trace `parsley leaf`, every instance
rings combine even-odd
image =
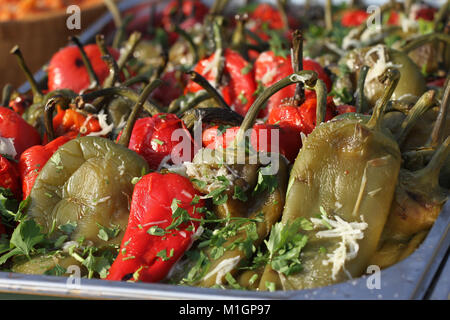
[[[267,170],[268,172],[270,168],[270,166],[269,166],[259,170],[258,175],[258,180],[254,190],[253,191],[253,195],[263,192],[267,190],[270,194],[274,192],[278,186],[278,180],[276,175],[266,174],[263,173]]]
[[[299,233],[299,230],[304,223],[304,219],[298,218],[291,223],[284,225],[280,222],[275,224],[272,228],[269,239],[264,241],[269,252],[269,259],[271,266],[273,269],[286,275],[294,274],[300,271],[302,267],[300,256],[301,251],[306,244],[308,239],[306,235]]]

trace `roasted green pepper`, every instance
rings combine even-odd
[[[325,286],[361,275],[367,266],[367,262],[375,251],[390,209],[390,204],[393,198],[401,160],[398,144],[382,129],[380,120],[399,79],[399,72],[389,67],[384,75],[387,80],[387,88],[382,98],[378,102],[371,118],[366,125],[354,119],[344,119],[321,124],[305,139],[290,175],[285,206],[282,217],[282,224],[291,224],[298,218],[304,218],[311,221],[313,227],[306,231],[308,241],[302,252],[301,258],[303,270],[290,275],[278,274],[268,265],[260,284],[260,289],[267,289],[266,281],[272,280],[278,289],[302,289]]]

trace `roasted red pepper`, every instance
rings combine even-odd
[[[252,129],[250,139],[251,144],[254,149],[259,152],[261,151],[270,152],[276,151],[285,156],[290,162],[294,161],[301,146],[301,138],[299,133],[287,126],[283,127],[272,124],[255,124]],[[239,130],[239,127],[231,127],[224,130],[220,130],[219,126],[214,126],[204,130],[202,137],[203,146],[212,149],[219,147],[226,148],[233,143]],[[272,141],[272,132],[278,131],[278,135],[274,135],[274,137],[278,137],[279,141]],[[277,146],[277,150],[273,147]],[[266,132],[262,133],[264,129]]]
[[[341,20],[341,24],[346,27],[356,27],[360,25],[366,21],[366,20],[370,15],[369,13],[364,10],[358,9],[349,9],[351,10],[346,10],[343,14]]]
[[[299,107],[294,106],[289,104],[281,105],[272,109],[269,115],[267,122],[270,124],[277,124],[283,127],[290,127],[299,133],[301,132],[307,135],[312,132],[316,125],[316,114],[317,100],[315,96],[309,98]],[[325,117],[325,121],[331,120],[335,114],[335,106],[332,97],[327,97],[327,105]]]
[[[18,165],[20,176],[22,183],[22,189],[23,199],[26,199],[28,196],[40,171],[47,162],[58,148],[72,139],[68,136],[61,136],[43,146],[41,145],[34,146],[28,149],[21,154]],[[75,138],[76,134],[71,137]]]
[[[93,117],[89,118],[73,109],[69,108],[64,110],[59,106],[57,106],[57,113],[53,119],[53,126],[56,136],[62,136],[64,135],[71,136],[79,134],[83,135],[87,135],[92,132],[97,132],[102,130],[102,129],[97,118]]]
[[[226,85],[219,85],[219,89],[225,101],[233,110],[244,116],[255,99],[253,94],[256,90],[257,87],[254,78],[254,74],[252,66],[238,53],[230,49],[226,49],[224,52],[224,71],[223,76],[227,81]],[[198,62],[194,69],[198,73],[207,79],[212,84],[214,83],[217,71],[216,66],[214,66],[214,62],[215,54],[212,54],[211,56]],[[203,89],[200,85],[190,80],[184,92],[196,92]]]
[[[162,174],[154,172],[143,176],[134,188],[128,225],[120,247],[119,254],[109,271],[108,280],[130,280],[148,282],[156,282],[162,280],[167,275],[171,268],[191,245],[193,241],[193,236],[199,225],[199,221],[190,221],[188,217],[199,219],[204,215],[195,209],[204,206],[204,200],[197,198],[198,202],[193,204],[194,197],[200,195],[193,186],[189,179],[177,174],[172,173]]]
[[[27,97],[24,95],[18,95],[18,96],[10,101],[9,106],[10,108],[14,110],[17,114],[22,115],[28,107],[32,104],[32,100]]]
[[[41,143],[41,138],[37,130],[25,121],[22,117],[12,110],[8,108],[4,107],[0,107],[0,138],[8,140],[9,138],[9,142],[3,140],[3,143],[11,143],[14,147],[15,151],[13,150],[15,154],[8,154],[18,160],[23,151],[30,147]]]
[[[0,187],[10,190],[16,197],[16,198],[20,198],[20,190],[19,175],[15,166],[9,161],[4,157],[0,155]]]
[[[171,31],[175,20],[181,28],[186,29],[193,26],[197,23],[202,23],[204,18],[207,14],[209,12],[209,8],[199,0],[192,0],[182,1],[181,9],[179,6],[180,2],[181,1],[173,0],[165,7],[162,13],[162,23],[164,27],[167,31]],[[177,21],[177,16],[179,13],[180,21]]]
[[[76,46],[68,46],[57,52],[51,59],[48,70],[48,87],[51,92],[58,89],[70,89],[77,93],[88,88],[90,84],[90,79],[86,68],[83,63],[80,51]],[[98,46],[94,44],[84,46],[84,49],[98,79],[102,83],[109,74],[109,67],[107,63],[101,59],[102,55]],[[109,51],[116,60],[119,56],[118,51],[109,47]]]
[[[262,53],[261,53],[255,62],[255,77],[256,81],[260,82],[264,87],[268,87],[285,77],[293,73],[292,63],[290,55],[286,57],[278,56],[272,51],[267,51]],[[264,116],[268,115],[271,109],[279,105],[284,99],[293,97],[295,92],[295,86],[291,85],[279,91],[270,98],[264,113],[259,116]],[[318,74],[318,78],[325,82],[328,93],[331,89],[331,81],[328,75],[318,63],[310,59],[303,59],[303,70],[310,70],[314,71]],[[307,98],[315,93],[309,90],[305,90],[305,97]]]
[[[186,74],[179,71],[174,70],[164,73],[161,79],[163,82],[161,86],[155,89],[151,96],[154,99],[159,102],[163,105],[167,106],[174,100],[181,96],[187,83],[189,78]]]
[[[191,161],[193,157],[194,142],[190,134],[183,121],[173,114],[169,113],[162,113],[151,117],[142,118],[137,120],[133,129],[129,145],[129,149],[133,150],[145,158],[148,163],[150,168],[154,170],[158,169],[163,162],[170,164],[180,162],[179,160]],[[190,155],[183,153],[189,151]],[[181,147],[174,150],[176,146]]]
[[[337,115],[348,113],[351,113],[356,112],[356,107],[351,105],[338,105],[340,106],[336,106],[336,111]]]

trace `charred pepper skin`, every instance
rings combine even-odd
[[[193,241],[193,235],[199,226],[199,221],[192,221],[184,222],[175,229],[167,230],[166,235],[152,235],[148,233],[149,228],[156,226],[164,230],[173,222],[171,206],[175,198],[179,202],[178,207],[187,210],[190,217],[199,219],[203,216],[196,208],[204,207],[204,200],[200,199],[197,204],[192,204],[194,197],[201,195],[194,188],[190,180],[180,175],[173,173],[162,174],[154,172],[144,176],[136,185],[133,194],[130,215],[126,232],[123,238],[119,254],[109,271],[108,280],[130,280],[148,282],[157,282],[165,278],[171,268],[191,245]],[[158,257],[158,253],[165,250],[168,260]],[[192,230],[186,229],[190,226],[194,226]]]

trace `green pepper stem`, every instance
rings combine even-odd
[[[119,27],[123,24],[121,15],[119,10],[114,0],[103,0],[106,7],[107,7],[113,18],[116,28],[121,28]]]
[[[293,44],[292,53],[292,57],[293,69],[295,73],[297,73],[303,70],[303,36],[301,30],[298,29],[294,31],[293,35],[292,46]],[[304,102],[305,98],[304,82],[300,82],[296,84],[294,96],[294,105],[300,106]]]
[[[396,69],[392,68],[388,68],[379,78],[380,82],[386,83],[386,87],[384,91],[383,96],[378,100],[373,110],[372,116],[368,122],[367,127],[371,128],[380,132],[381,128],[382,117],[385,111],[387,105],[399,81],[400,76],[400,72]]]
[[[106,56],[106,55],[110,54],[107,48],[105,41],[104,35],[102,34],[97,34],[95,38],[96,39],[96,43],[100,50],[102,56]]]
[[[139,101],[139,95],[134,91],[128,88],[124,87],[114,87],[110,88],[102,89],[96,91],[87,93],[77,97],[76,102],[77,108],[83,109],[83,106],[86,101],[91,101],[95,99],[100,97],[107,96],[119,95],[127,98],[136,103]],[[154,104],[146,100],[143,105],[144,110],[146,110],[149,114],[154,115],[161,113],[160,109]]]
[[[400,130],[396,136],[397,141],[400,147],[406,138],[410,131],[424,113],[434,106],[435,102],[435,91],[429,90],[423,94],[410,111],[407,116],[403,121],[401,125]]]
[[[169,113],[173,113],[179,110],[177,113],[178,116],[182,116],[185,111],[190,110],[194,108],[202,102],[203,102],[211,98],[212,98],[210,94],[203,90],[202,91],[198,91],[192,99],[187,101],[186,105],[181,108],[180,107],[180,101],[182,100],[177,99],[171,102],[169,106],[168,111]]]
[[[47,134],[47,138],[48,142],[49,142],[55,139],[56,137],[54,130],[53,123],[53,114],[58,104],[65,106],[69,104],[70,99],[69,101],[66,96],[65,98],[63,95],[55,95],[49,99],[45,105],[44,110],[44,126]]]
[[[206,91],[210,94],[210,95],[218,104],[221,108],[229,108],[228,104],[227,104],[223,98],[215,88],[201,75],[195,71],[190,71],[186,72],[190,77],[190,79],[199,85]]]
[[[224,63],[223,59],[224,51],[224,41],[222,33],[222,29],[224,18],[220,16],[214,18],[213,25],[213,29],[215,49],[215,55],[219,55],[221,57],[216,59],[218,61],[217,65],[212,67],[217,69],[216,77],[215,81],[215,85],[218,86],[220,85],[224,69]]]
[[[285,0],[277,0],[276,2],[278,10],[280,13],[283,25],[283,31],[287,32],[289,30],[289,26],[288,19],[286,11],[287,1]]]
[[[45,106],[44,111],[44,126],[46,131],[47,137],[47,141],[50,142],[54,140],[55,136],[53,124],[53,114],[59,99],[59,96],[56,96],[50,99],[49,99]]]
[[[433,23],[434,23],[434,27],[433,28],[434,32],[438,32],[442,31],[441,25],[442,27],[444,27],[444,23],[441,23],[448,17],[448,12],[450,9],[450,0],[447,0],[444,4],[439,10],[436,14]]]
[[[152,91],[162,84],[162,81],[158,79],[152,81],[144,88],[130,114],[126,124],[123,130],[120,138],[117,144],[127,147],[131,138],[132,131],[135,123],[140,112],[143,106],[146,102],[148,97]]]
[[[109,80],[107,84],[105,81],[103,87],[106,88],[113,86],[119,81],[120,72],[119,71],[118,66],[114,58],[109,54],[107,55],[103,55],[102,58],[108,65],[109,67],[109,74],[113,76],[107,79],[112,79],[110,82]]]
[[[321,79],[317,79],[314,89],[316,93],[317,100],[316,113],[316,126],[317,126],[325,121],[327,105],[327,89],[325,84]]]
[[[361,69],[359,75],[357,84],[356,99],[356,112],[359,113],[363,113],[367,111],[367,102],[364,91],[366,77],[370,68],[366,65],[363,65]]]
[[[119,71],[122,71],[126,63],[133,54],[136,47],[140,41],[141,39],[142,34],[139,32],[133,32],[128,39],[125,45],[124,46],[123,51],[119,58],[117,63],[119,68]]]
[[[24,73],[30,85],[33,95],[33,101],[34,103],[38,103],[42,101],[43,95],[38,86],[38,85],[26,63],[19,47],[19,46],[15,45],[10,52],[10,53],[16,56],[19,66]]]
[[[184,113],[182,119],[188,129],[191,129],[194,125],[195,121],[202,118],[202,122],[207,123],[224,124],[234,126],[238,126],[242,123],[243,119],[241,115],[230,109],[214,108],[200,108],[196,109],[191,109]]]
[[[332,1],[330,0],[326,0],[325,5],[325,27],[328,32],[331,32],[333,28],[333,24],[332,9]]]
[[[238,52],[247,60],[249,60],[248,53],[248,49],[246,41],[245,25],[248,20],[248,15],[246,14],[239,15],[239,14],[235,16],[236,26],[232,36],[232,48],[236,50]]]
[[[404,45],[401,49],[402,52],[407,53],[420,47],[430,42],[437,40],[445,43],[450,44],[450,35],[449,35],[442,33],[431,33],[429,34],[421,35],[410,42]]]
[[[430,194],[435,193],[436,190],[440,189],[439,182],[440,169],[444,166],[450,154],[450,137],[447,137],[441,145],[437,149],[434,153],[430,161],[424,168],[414,172],[413,177],[409,183],[413,188],[423,190]]]
[[[255,121],[260,110],[268,99],[274,94],[280,90],[294,83],[303,82],[308,86],[314,87],[317,81],[317,74],[313,71],[305,70],[298,73],[292,74],[282,79],[266,89],[260,94],[251,106],[248,111],[236,136],[235,141],[235,145],[240,145],[244,140],[245,132],[253,126],[254,121]]]
[[[430,139],[428,145],[432,147],[435,147],[441,143],[444,137],[444,131],[447,120],[448,115],[448,111],[450,103],[450,76],[447,76],[440,108],[436,121],[433,127]]]
[[[8,83],[3,87],[2,94],[1,104],[0,105],[7,108],[9,107],[9,104],[11,97],[13,89],[12,85]]]
[[[181,36],[188,44],[191,52],[194,58],[193,64],[195,65],[198,62],[199,58],[198,48],[193,39],[189,33],[182,29],[177,25],[175,25],[174,28],[175,32]]]
[[[100,86],[100,83],[97,76],[87,55],[79,39],[75,36],[71,36],[70,39],[78,48],[80,51],[83,63],[87,70],[89,76],[90,82],[89,90]]]

